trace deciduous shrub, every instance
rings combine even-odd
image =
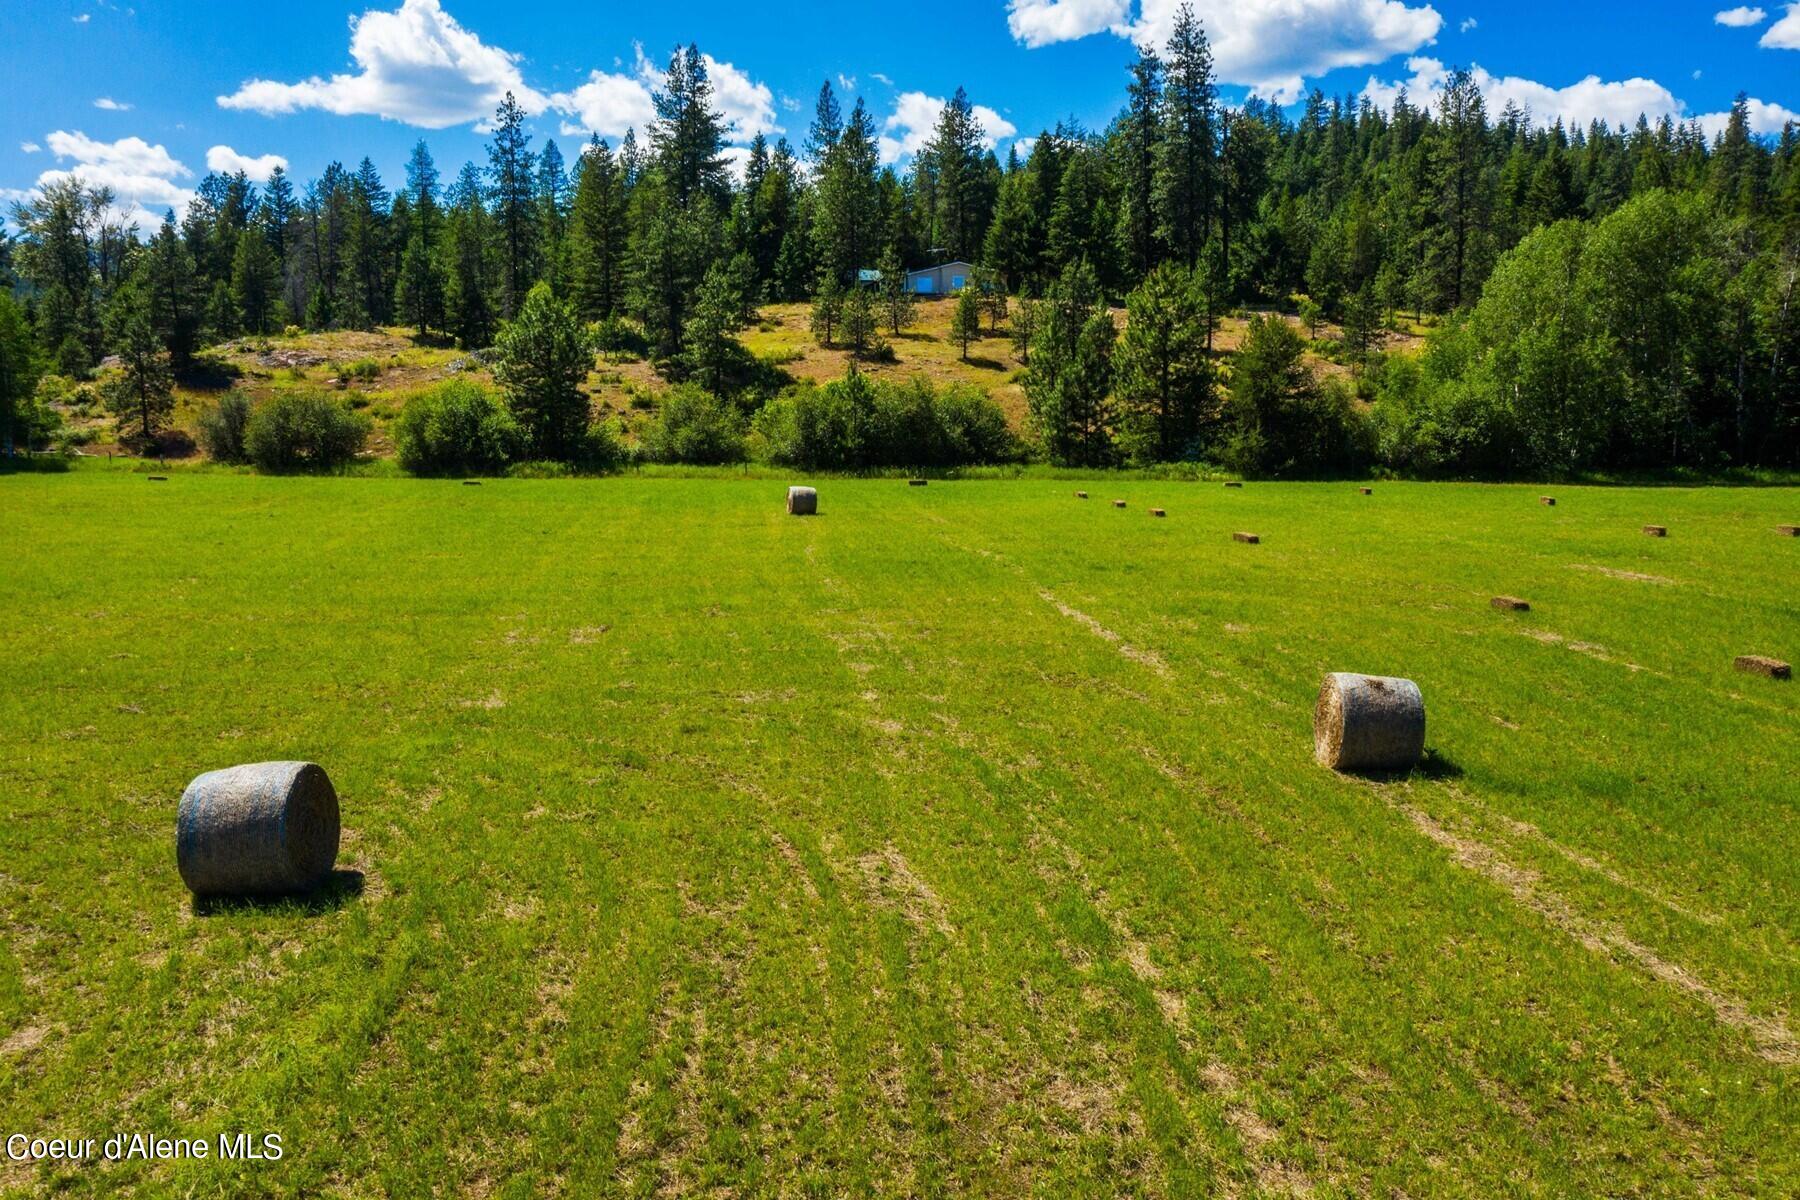
[[[250,400],[240,392],[228,392],[214,405],[204,410],[198,419],[201,441],[208,455],[215,461],[225,463],[242,463],[248,461],[246,435],[252,412]]]
[[[394,428],[397,461],[403,469],[418,475],[461,475],[499,473],[524,452],[526,441],[523,431],[504,403],[488,389],[471,380],[451,380],[409,398]]]
[[[745,423],[737,407],[694,384],[679,386],[663,398],[660,415],[645,433],[645,450],[654,461],[672,463],[718,464],[742,461],[745,456]]]
[[[800,385],[789,389],[763,409],[756,419],[755,429],[771,462],[811,468],[854,469],[885,467],[941,467],[1010,460],[1018,457],[1018,447],[998,406],[980,390],[960,385],[939,393],[922,377],[907,381],[878,381],[853,370],[843,378],[821,386]]]
[[[368,417],[353,411],[337,398],[315,393],[296,392],[277,395],[256,408],[249,419],[245,435],[246,450],[251,461],[262,471],[273,473],[335,470],[351,462],[362,451],[372,426]]]

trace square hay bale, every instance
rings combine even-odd
[[[1260,535],[1253,533],[1240,531],[1233,534],[1233,537],[1236,542],[1248,544],[1260,544]]]
[[[1524,612],[1530,611],[1531,607],[1529,602],[1521,598],[1509,596],[1496,596],[1491,599],[1490,604],[1494,609],[1503,611]]]
[[[1373,488],[1368,487],[1363,487],[1359,489],[1360,494],[1366,496],[1372,495]]]
[[[1113,502],[1113,506],[1118,509],[1125,509],[1127,506],[1127,501],[1123,499],[1115,499]]]
[[[1224,487],[1237,489],[1243,487],[1243,483],[1240,481],[1228,481],[1224,483]]]
[[[793,486],[788,489],[787,500],[787,511],[790,515],[803,516],[817,515],[817,491],[812,487]]]
[[[1668,532],[1666,527],[1658,525],[1645,525],[1642,530],[1643,534],[1647,536],[1659,538],[1666,538]]]
[[[1800,537],[1800,525],[1779,525],[1776,530],[1782,535],[1792,537]]]
[[[482,486],[481,481],[472,479],[463,481],[463,486],[468,487],[477,487]]]
[[[1164,509],[1160,508],[1154,508],[1150,510],[1150,514],[1155,518],[1162,518],[1166,517],[1166,513]]]
[[[1082,500],[1086,500],[1090,497],[1087,491],[1077,491],[1075,494],[1076,498]]]
[[[152,482],[166,482],[168,477],[160,475],[153,475],[148,477],[148,480]]]
[[[908,479],[908,487],[924,487],[928,485],[928,481],[924,479]]]
[[[1540,503],[1546,506],[1555,507],[1557,502],[1555,497],[1548,496],[1540,497]]]
[[[1791,679],[1792,672],[1790,664],[1773,658],[1759,655],[1746,655],[1737,657],[1734,661],[1735,668],[1742,672],[1763,675],[1771,679],[1784,680]]]

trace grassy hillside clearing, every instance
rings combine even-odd
[[[1063,482],[823,482],[819,518],[784,517],[779,483],[718,478],[458,483],[177,474],[165,483],[89,466],[64,476],[0,476],[0,652],[9,666],[0,717],[0,1127],[39,1134],[282,1132],[280,1164],[0,1165],[5,1195],[1025,1195],[1790,1196],[1800,1189],[1800,854],[1799,689],[1731,671],[1734,653],[1800,657],[1794,490],[1573,489],[1449,486],[1091,484],[1086,504]],[[197,771],[287,756],[325,763],[343,796],[345,875],[315,902],[194,911],[173,869],[175,800]],[[1396,782],[1336,777],[1310,762],[1310,704],[1328,669],[1409,675],[1429,703],[1429,768]],[[1491,610],[1500,593],[1531,599],[1527,615]]]

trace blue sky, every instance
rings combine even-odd
[[[427,138],[445,175],[482,151],[481,119],[509,87],[527,104],[538,140],[554,136],[570,159],[591,130],[613,139],[647,117],[649,87],[673,44],[694,39],[710,57],[719,97],[740,146],[758,131],[802,141],[820,81],[830,77],[847,100],[865,99],[882,133],[884,158],[902,162],[923,139],[944,97],[963,84],[999,148],[1066,117],[1099,128],[1119,109],[1133,39],[1163,41],[1179,0],[916,0],[900,5],[690,1],[638,7],[557,0],[308,0],[250,4],[237,0],[8,0],[7,36],[0,39],[0,77],[8,81],[0,128],[0,198],[17,199],[60,171],[111,184],[141,221],[184,203],[205,170],[243,167],[260,179],[279,160],[302,182],[335,157],[352,163],[368,153],[392,184],[416,139]],[[1394,0],[1197,0],[1230,101],[1254,91],[1289,103],[1315,84],[1334,94],[1368,92],[1384,104],[1400,81],[1425,96],[1452,64],[1475,66],[1494,109],[1515,98],[1543,119],[1634,121],[1639,111],[1718,122],[1739,90],[1751,96],[1757,128],[1771,134],[1800,111],[1800,4],[1575,3]]]

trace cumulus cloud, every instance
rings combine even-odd
[[[1010,0],[1008,7],[1008,26],[1015,39],[1032,48],[1078,39],[1108,30],[1122,31],[1129,23],[1131,15],[1131,0]]]
[[[1749,129],[1754,134],[1764,136],[1778,136],[1788,122],[1800,123],[1800,113],[1786,108],[1778,104],[1765,102],[1758,99],[1747,99]],[[1714,113],[1702,114],[1694,118],[1709,137],[1715,137],[1725,130],[1731,114],[1727,111]]]
[[[258,156],[246,156],[225,145],[215,145],[208,150],[206,159],[208,170],[223,174],[234,174],[241,171],[251,180],[258,183],[266,182],[277,168],[285,170],[290,166],[287,159],[274,153]]]
[[[1634,125],[1641,114],[1654,122],[1665,115],[1677,121],[1696,120],[1710,136],[1722,130],[1730,113],[1689,115],[1683,102],[1657,81],[1641,78],[1606,82],[1593,75],[1561,88],[1514,76],[1496,77],[1478,65],[1470,69],[1492,119],[1509,102],[1529,111],[1535,121],[1545,125],[1560,118],[1568,128],[1585,128],[1596,119],[1613,127]],[[1435,58],[1414,57],[1407,64],[1412,76],[1402,81],[1369,80],[1363,94],[1379,107],[1390,110],[1402,84],[1407,89],[1410,102],[1420,108],[1433,108],[1450,72]],[[1780,106],[1753,99],[1748,101],[1751,131],[1759,135],[1778,134],[1786,120],[1800,120],[1800,116]]]
[[[274,115],[314,108],[341,115],[368,115],[433,129],[476,121],[491,114],[509,90],[529,113],[544,110],[547,99],[525,83],[515,54],[486,44],[442,9],[439,0],[405,0],[397,11],[369,11],[351,19],[350,55],[358,71],[286,83],[262,79],[247,80],[236,92],[217,98],[222,107]]]
[[[1761,47],[1800,50],[1800,3],[1790,3],[1785,6],[1785,15],[1765,32],[1759,43]]]
[[[1302,95],[1306,79],[1343,67],[1368,66],[1431,44],[1443,27],[1443,17],[1430,5],[1410,6],[1401,0],[1192,0],[1195,11],[1208,35],[1218,76],[1224,82],[1249,86],[1267,98],[1288,103]],[[1144,44],[1163,46],[1174,26],[1182,0],[1139,0],[1134,18],[1132,0],[1010,0],[1008,26],[1019,41],[1031,48],[1107,32]]]
[[[110,97],[103,97],[94,100],[93,105],[96,109],[121,112],[129,111],[133,108],[131,104],[118,101]]]
[[[618,139],[629,129],[645,129],[655,115],[651,91],[641,79],[628,75],[607,73],[595,70],[585,83],[569,92],[557,94],[551,98],[552,106],[572,119],[562,121],[561,130],[567,136],[595,133],[609,139]]]
[[[895,111],[884,121],[882,134],[877,141],[881,162],[889,164],[917,154],[929,140],[946,103],[945,99],[912,90],[897,97]],[[984,105],[972,105],[972,114],[982,132],[981,143],[986,150],[994,148],[999,140],[1012,137],[1017,133],[1016,127],[994,110]]]
[[[1740,6],[1732,9],[1716,12],[1714,16],[1715,24],[1736,28],[1752,27],[1760,24],[1766,19],[1766,11],[1760,7]]]
[[[628,129],[643,130],[655,116],[653,94],[664,82],[665,68],[649,60],[640,45],[635,48],[636,62],[631,74],[592,71],[587,82],[572,91],[548,96],[548,106],[571,117],[560,126],[565,134],[597,133],[608,138],[620,137]],[[756,81],[736,66],[703,53],[702,57],[713,92],[713,100],[724,119],[727,139],[746,143],[757,135],[784,132],[776,119],[774,94],[767,85]]]
[[[192,171],[169,153],[162,144],[152,145],[138,137],[129,137],[110,142],[98,141],[79,131],[58,131],[47,136],[49,150],[58,161],[72,164],[45,171],[38,177],[35,190],[75,175],[91,186],[111,188],[115,194],[116,214],[145,228],[159,224],[164,210],[174,209],[179,217],[193,197],[193,192],[176,181],[192,177]]]

